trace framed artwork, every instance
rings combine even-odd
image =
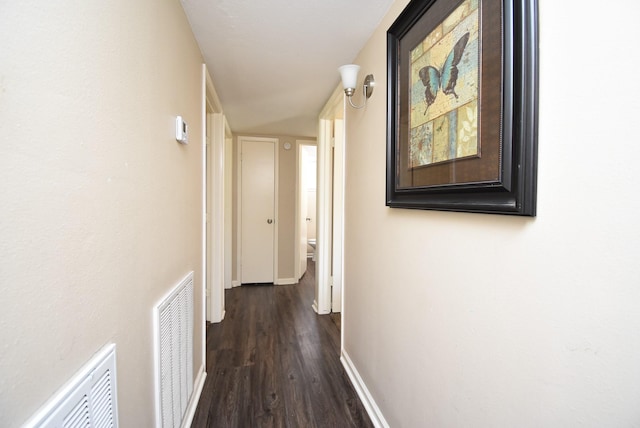
[[[387,111],[387,175],[386,204],[390,207],[536,216],[537,139],[538,93],[537,0],[412,0],[387,32],[388,100]]]

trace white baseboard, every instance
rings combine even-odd
[[[365,408],[373,424],[377,428],[390,428],[383,415],[373,398],[346,351],[342,350],[340,360]]]
[[[236,280],[233,280],[232,283],[232,287],[236,287],[241,286],[241,285],[240,281]]]
[[[314,299],[312,306],[313,309],[316,314],[321,315],[326,315],[331,313],[331,310],[325,311],[319,311],[318,305],[316,300]]]
[[[194,389],[189,403],[187,408],[185,412],[185,417],[182,422],[181,428],[187,428],[191,426],[204,385],[207,374],[204,370],[205,369],[203,364],[198,371],[198,375],[194,384]]]
[[[294,278],[278,278],[274,284],[277,285],[291,285],[296,284],[299,282]]]

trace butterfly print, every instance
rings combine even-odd
[[[457,66],[460,62],[465,48],[468,42],[470,35],[468,31],[458,40],[446,59],[441,70],[429,65],[419,70],[419,76],[425,87],[425,99],[427,106],[424,112],[425,116],[429,108],[435,101],[439,88],[442,88],[442,92],[447,95],[454,95],[456,99],[458,98],[455,89],[459,72]]]

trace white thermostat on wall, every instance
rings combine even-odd
[[[177,116],[176,119],[176,140],[181,143],[183,144],[187,144],[188,142],[188,127],[186,123],[181,116]]]

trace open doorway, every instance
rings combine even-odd
[[[297,166],[296,229],[296,236],[297,250],[295,259],[296,277],[299,280],[304,274],[307,268],[307,263],[309,259],[315,263],[316,244],[317,202],[316,192],[317,174],[317,148],[316,144],[299,140],[297,143]]]

